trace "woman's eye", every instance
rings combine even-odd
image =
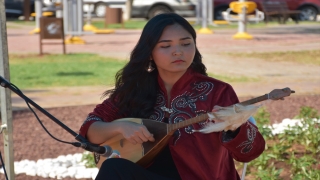
[[[187,46],[191,44],[189,43],[185,43],[187,44],[182,44],[182,46]]]
[[[167,48],[171,46],[169,46],[161,46],[161,48]]]

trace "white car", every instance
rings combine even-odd
[[[148,18],[147,19],[151,18],[157,14],[165,12],[174,12],[182,16],[187,17],[191,17],[195,16],[195,4],[188,0],[133,0],[131,16],[132,17]],[[114,8],[121,7],[125,12],[125,6],[126,0],[83,0],[84,6],[84,11],[87,12],[89,11],[89,5],[93,6],[93,13],[98,17],[104,17],[106,12],[106,5]]]

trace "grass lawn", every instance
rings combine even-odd
[[[126,61],[120,61],[115,59],[103,57],[93,54],[70,54],[66,55],[46,55],[42,56],[36,55],[9,55],[10,73],[10,82],[14,84],[20,89],[29,88],[54,87],[61,86],[78,86],[101,85],[105,85],[110,86],[114,84],[114,77],[117,71],[121,69],[125,65]]]
[[[245,76],[234,76],[219,74],[213,74],[209,72],[208,71],[208,76],[215,78],[228,83],[241,82],[256,82],[260,80],[258,78],[254,78]]]
[[[234,57],[252,58],[256,58],[261,59],[267,61],[271,61],[275,62],[280,61],[294,62],[303,64],[320,65],[320,50],[306,50],[304,51],[297,51],[277,52],[265,52],[245,53],[227,53],[227,55]]]
[[[11,54],[9,57],[11,83],[15,84],[20,89],[53,87],[84,86],[104,85],[109,86],[114,86],[114,79],[116,72],[122,68],[125,65],[126,61],[118,60],[93,54],[69,54],[65,55],[57,54],[47,55],[41,56],[33,54],[27,55],[23,55]],[[227,75],[208,73],[212,77],[229,83],[234,82],[240,82],[257,81],[257,79],[250,78],[243,76],[239,77],[235,77]]]
[[[132,20],[124,22],[124,29],[143,29],[143,28],[147,22],[147,20]],[[105,21],[103,20],[97,20],[99,21],[94,21],[93,20],[92,25],[98,28],[99,29],[103,29],[107,28],[114,29],[120,29],[122,28],[122,24],[108,24],[106,28],[105,25]]]
[[[14,19],[7,19],[7,21],[6,25],[7,29],[18,29],[22,27],[20,26],[34,27],[36,26],[35,21],[25,21]]]

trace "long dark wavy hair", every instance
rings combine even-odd
[[[196,33],[192,26],[182,17],[174,13],[166,13],[164,14],[159,14],[148,21],[143,30],[139,40],[131,53],[130,60],[124,67],[124,68],[117,72],[116,77],[115,88],[104,92],[104,96],[109,96],[109,98],[119,109],[121,113],[129,117],[148,118],[153,111],[156,101],[159,89],[158,80],[157,82],[158,71],[153,61],[152,62],[155,70],[150,73],[146,71],[154,48],[159,40],[165,27],[176,23],[180,25],[192,35],[195,42],[196,40]],[[190,67],[197,72],[207,76],[205,65],[202,62],[202,57],[197,48],[196,47],[196,52],[192,63]]]

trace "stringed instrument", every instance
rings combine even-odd
[[[133,144],[127,140],[120,134],[112,138],[101,144],[101,147],[105,145],[109,146],[114,150],[118,151],[121,158],[124,158],[140,165],[144,167],[150,164],[157,154],[162,151],[167,144],[170,138],[174,133],[177,130],[195,123],[201,122],[207,120],[210,112],[200,115],[196,117],[179,122],[174,124],[169,124],[152,120],[147,119],[133,118],[123,118],[114,121],[128,121],[143,124],[154,136],[155,141],[153,142],[148,141],[141,144]],[[260,102],[268,99],[275,100],[282,99],[287,96],[290,96],[290,94],[296,92],[289,89],[291,88],[286,88],[282,89],[276,89],[267,94],[239,103],[242,105],[248,105]],[[100,168],[103,161],[109,157],[99,156],[97,157],[96,153],[95,159],[97,167]]]

